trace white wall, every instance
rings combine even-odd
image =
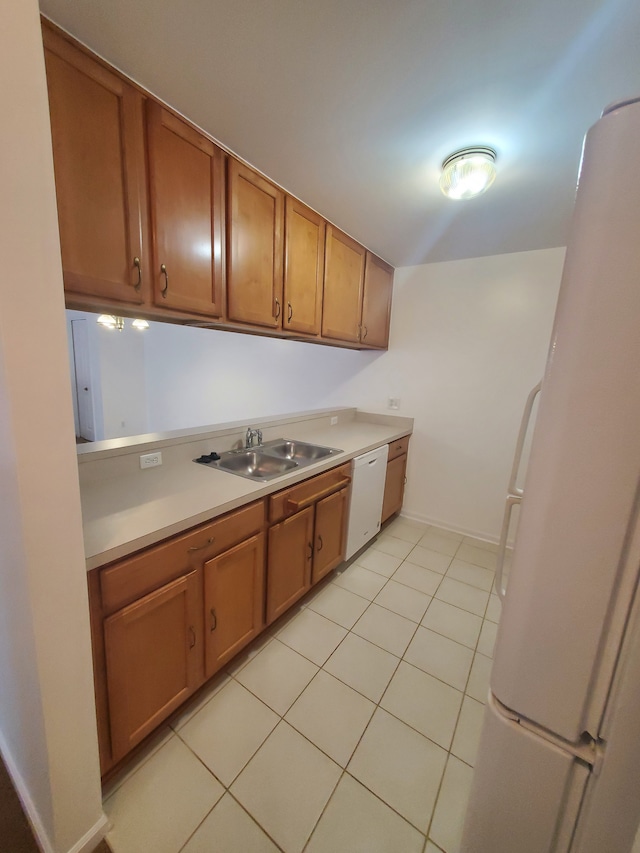
[[[552,249],[398,269],[395,279],[390,348],[386,353],[363,352],[156,323],[145,334],[145,362],[149,428],[154,431],[274,414],[333,405],[354,405],[371,410],[386,410],[388,396],[401,397],[401,413],[415,418],[404,512],[418,518],[494,539],[499,535],[504,498],[522,408],[531,387],[538,382],[544,369],[565,249]]]
[[[359,385],[358,376],[383,356],[379,353],[360,352],[293,341],[154,323],[145,333],[145,354],[148,419],[151,431],[184,428],[230,420],[239,420],[286,413],[321,407],[329,396],[340,397],[340,389],[346,385]],[[343,402],[354,405],[345,392]]]
[[[48,110],[38,8],[36,0],[27,0],[5,9],[0,36],[0,111],[4,119],[0,143],[0,254],[3,274],[0,280],[0,577],[0,749],[46,852],[62,853],[92,849],[100,835],[103,821],[95,723],[86,582],[67,352]]]
[[[144,342],[145,332],[132,328],[130,319],[126,319],[124,329],[120,331],[99,326],[96,321],[96,315],[87,315],[93,331],[97,338],[99,356],[103,419],[103,434],[105,438],[114,438],[148,432]]]
[[[495,539],[499,533],[507,483],[522,410],[529,391],[543,375],[564,256],[563,248],[404,268],[396,273],[390,350],[385,372],[395,377],[395,392],[402,398],[402,411],[416,419],[411,448],[405,511],[414,517]],[[360,401],[363,405],[375,399],[372,393],[379,377],[368,377],[369,394]]]

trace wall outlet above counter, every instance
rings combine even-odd
[[[141,469],[145,469],[162,465],[162,452],[154,452],[151,453],[140,455],[139,460]]]

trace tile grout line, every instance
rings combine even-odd
[[[490,598],[490,592],[485,608],[480,631],[473,652],[473,656],[463,693],[463,699],[459,708],[453,732],[450,749],[449,749],[447,759],[439,785],[427,831],[427,841],[431,840],[430,837],[431,830],[436,812],[447,768],[452,754],[456,759],[457,757],[452,751],[456,733],[460,720],[463,704],[464,706],[464,697],[468,696],[467,689],[468,688],[474,661],[476,656],[482,630]],[[466,762],[462,762],[469,766]],[[486,709],[486,703],[484,703],[485,707]]]

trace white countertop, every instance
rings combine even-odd
[[[406,435],[412,431],[412,419],[341,409],[334,412],[339,416],[337,425],[329,426],[331,411],[315,413],[252,421],[251,426],[262,426],[266,440],[279,437],[301,440],[341,449],[341,453],[265,482],[257,482],[208,466],[195,464],[192,459],[204,452],[227,450],[231,447],[230,437],[236,439],[241,432],[236,424],[205,428],[201,433],[186,432],[164,435],[155,442],[146,437],[137,445],[131,441],[124,450],[108,449],[108,442],[102,442],[94,455],[84,450],[79,460],[84,537],[87,570],[101,566],[260,498],[347,461],[360,454]],[[149,451],[151,445],[163,452],[163,466],[142,471],[138,465],[138,455]],[[91,474],[87,473],[92,463],[97,469]]]

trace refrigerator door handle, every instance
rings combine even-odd
[[[534,404],[537,396],[541,389],[542,382],[539,382],[532,390],[527,399],[524,409],[516,446],[510,479],[509,478],[508,494],[522,497],[524,491],[517,486],[517,479],[521,463],[522,455]]]
[[[506,500],[504,515],[497,557],[496,564],[496,572],[494,585],[495,590],[501,601],[504,603],[506,592],[503,582],[503,574],[507,543],[507,539],[513,507],[520,504],[522,499],[521,495],[509,495]]]

